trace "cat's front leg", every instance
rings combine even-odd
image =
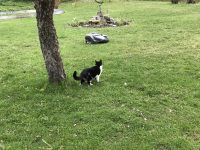
[[[97,75],[96,77],[96,81],[99,82],[99,77],[101,76]]]

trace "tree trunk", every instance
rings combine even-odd
[[[58,83],[62,81],[66,78],[66,75],[64,71],[62,60],[60,56],[59,49],[59,45],[57,37],[56,30],[54,26],[53,19],[53,14],[54,10],[55,2],[54,0],[34,0],[35,5],[36,13],[37,24],[39,37],[41,49],[43,54],[43,56],[48,74],[49,80],[51,82]]]

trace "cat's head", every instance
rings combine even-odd
[[[96,67],[97,66],[102,66],[102,60],[98,61],[95,60]]]

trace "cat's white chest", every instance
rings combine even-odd
[[[100,68],[100,72],[99,76],[100,76],[103,70],[103,65],[101,65]]]
[[[99,75],[95,75],[97,76],[95,77],[97,82],[99,82],[99,79],[101,74],[103,70],[103,66],[100,66],[100,74]]]

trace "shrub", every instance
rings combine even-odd
[[[174,4],[178,4],[179,0],[171,0],[171,3]]]
[[[193,4],[197,2],[194,0],[187,0],[188,5],[189,4]]]

